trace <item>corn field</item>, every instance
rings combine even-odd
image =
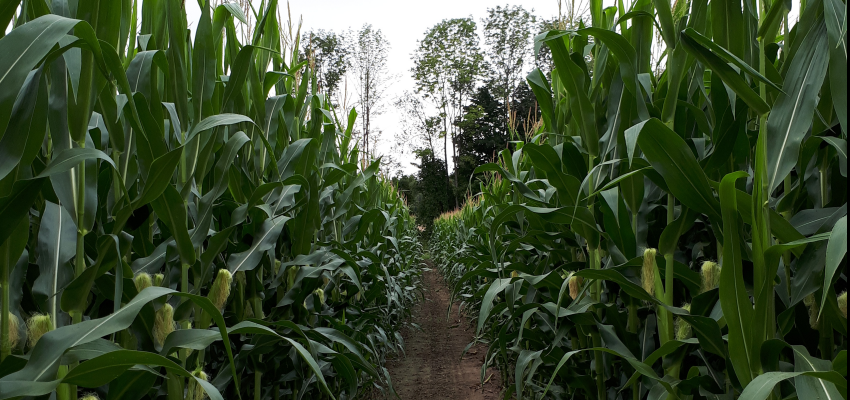
[[[420,254],[416,225],[401,194],[379,172],[380,162],[364,163],[352,134],[357,114],[339,115],[318,88],[309,61],[299,54],[299,33],[278,17],[278,0],[264,1],[249,19],[240,4],[199,1],[201,17],[190,33],[182,0],[0,0],[0,302],[0,398],[88,399],[352,399],[374,391],[393,392],[384,361],[404,346],[400,331],[419,292]]]
[[[438,219],[430,245],[432,254],[453,288],[453,297],[477,322],[476,341],[488,345],[485,366],[499,366],[510,395],[523,399],[847,399],[847,98],[846,4],[840,0],[803,0],[798,22],[790,18],[791,1],[641,0],[604,9],[601,0],[590,0],[590,26],[544,33],[535,39],[535,50],[550,49],[555,69],[549,76],[536,69],[526,78],[541,108],[543,124],[528,141],[514,143],[493,163],[477,167],[486,180],[461,209]],[[661,73],[655,73],[651,60],[662,59]],[[664,44],[653,46],[654,32],[659,32]]]

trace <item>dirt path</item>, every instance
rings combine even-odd
[[[494,369],[488,369],[486,373],[490,380],[482,387],[480,378],[486,347],[479,345],[471,349],[461,361],[460,356],[473,337],[475,328],[467,323],[466,319],[458,316],[456,304],[449,320],[446,316],[450,294],[446,283],[437,271],[433,269],[424,274],[425,300],[415,308],[413,322],[421,326],[422,332],[406,328],[403,333],[406,345],[406,358],[390,362],[389,367],[395,389],[402,400],[501,400],[500,391],[501,386],[499,373]]]

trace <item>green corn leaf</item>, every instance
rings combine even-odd
[[[221,395],[215,387],[209,383],[194,376],[179,365],[163,356],[147,352],[127,350],[118,350],[87,361],[76,367],[61,381],[85,387],[93,388],[101,386],[115,379],[128,369],[137,364],[162,367],[173,374],[195,380],[202,386],[210,398],[214,400],[224,400]]]
[[[634,231],[622,197],[617,187],[602,192],[604,221],[605,227],[612,240],[625,257],[630,259],[637,256],[636,239],[634,235]]]
[[[539,105],[540,105],[543,118],[547,125],[549,130],[553,130],[557,129],[557,121],[555,114],[552,98],[552,90],[550,85],[544,74],[539,69],[535,69],[527,76],[526,80],[529,86],[533,91]]]
[[[725,342],[722,337],[722,333],[717,321],[711,318],[698,316],[680,316],[685,319],[691,326],[695,335],[699,341],[700,345],[702,349],[724,358],[728,357],[727,347]]]
[[[551,386],[558,372],[573,356],[585,352],[601,351],[623,359],[629,363],[640,374],[655,381],[668,393],[673,394],[675,390],[671,384],[659,377],[650,366],[633,358],[620,354],[613,350],[605,348],[592,348],[579,350],[566,353],[560,360],[554,371],[553,375],[548,383],[547,388],[543,393],[546,394]]]
[[[212,99],[216,78],[216,63],[211,19],[210,12],[211,5],[207,2],[201,6],[201,14],[195,36],[195,42],[192,54],[193,56],[192,65],[193,69],[192,78],[192,103],[194,110],[194,121],[201,121],[204,115],[205,105],[211,112],[211,104],[207,103]]]
[[[247,79],[250,70],[251,62],[254,56],[254,46],[244,46],[239,52],[232,66],[232,71],[224,92],[222,99],[222,110],[228,110],[232,102],[236,100],[236,96],[242,96],[241,92]]]
[[[781,87],[761,74],[747,63],[716,43],[689,27],[681,33],[710,51],[716,55],[724,59],[726,62],[731,63],[741,70],[746,72],[751,77],[781,92]],[[775,4],[784,3],[781,1],[777,1]]]
[[[631,128],[627,131],[626,136],[637,137],[636,141],[653,167],[664,179],[673,195],[687,207],[708,215],[713,220],[720,221],[720,205],[712,192],[705,174],[700,167],[693,153],[684,141],[674,132],[657,119],[650,119]]]
[[[17,55],[17,57],[4,57],[0,64],[0,85],[3,89],[0,93],[0,131],[6,132],[13,107],[19,92],[29,73],[70,30],[74,29],[77,37],[89,39],[95,36],[91,26],[82,21],[65,18],[57,15],[50,14],[38,18],[14,30],[0,39],[0,54]],[[97,45],[96,39],[94,45]]]
[[[822,311],[826,306],[828,298],[833,292],[832,286],[835,275],[839,269],[842,261],[845,257],[847,252],[847,217],[845,214],[838,222],[829,236],[829,240],[826,253],[826,262],[824,274],[823,292],[820,309]]]
[[[169,334],[164,343],[160,355],[167,356],[172,353],[174,349],[179,348],[198,350],[203,350],[216,341],[221,340],[221,333],[213,330],[197,329],[180,329]]]
[[[186,142],[188,142],[193,139],[196,135],[213,128],[221,126],[233,125],[241,123],[249,123],[254,124],[253,120],[243,115],[231,114],[219,114],[207,118],[192,126],[187,135]]]
[[[119,264],[120,245],[117,235],[102,235],[97,240],[98,257],[94,265],[88,268],[80,274],[63,290],[60,305],[62,310],[66,312],[82,312],[87,307],[88,297],[87,295],[91,290],[96,279],[106,273],[115,266]]]
[[[771,396],[776,385],[785,380],[794,379],[801,377],[810,377],[817,381],[839,380],[843,379],[840,375],[832,371],[824,372],[807,371],[805,372],[767,372],[755,378],[744,390],[741,395],[741,398],[756,400],[764,400]]]
[[[250,248],[244,252],[230,255],[227,262],[228,268],[232,273],[240,271],[250,271],[257,267],[264,253],[274,248],[276,242],[286,224],[291,218],[283,216],[279,216],[265,220],[256,235]]]
[[[758,34],[759,39],[767,39],[769,42],[774,40],[784,17],[791,11],[792,5],[791,1],[784,0],[782,1],[776,1],[771,5],[769,10],[760,23]]]
[[[678,40],[678,32],[676,32],[675,25],[672,13],[672,7],[669,0],[653,0],[661,28],[660,27],[661,34],[666,44],[668,49],[673,49],[676,47]]]
[[[720,299],[723,310],[723,314],[729,327],[729,350],[731,362],[735,367],[736,375],[743,385],[748,385],[753,379],[755,352],[752,347],[752,339],[750,329],[754,314],[753,306],[745,286],[743,275],[741,240],[738,232],[739,228],[735,184],[737,180],[747,176],[744,172],[728,174],[722,181],[720,190],[724,229],[723,264],[720,281]]]
[[[162,195],[171,184],[172,178],[177,170],[178,164],[183,153],[183,146],[165,154],[155,159],[152,164],[143,190],[139,195],[132,203],[132,208],[138,208],[154,201]]]
[[[802,398],[838,399],[843,397],[838,389],[840,387],[844,394],[846,393],[848,381],[830,369],[832,369],[832,362],[825,360],[821,360],[811,356],[804,346],[792,346],[794,353],[794,362],[795,372],[820,373],[817,377],[806,374],[802,374],[794,378],[798,395]],[[836,383],[830,382],[834,380]]]
[[[681,43],[686,51],[695,58],[707,68],[711,68],[713,74],[715,74],[745,102],[755,111],[759,114],[766,114],[771,111],[770,107],[750,86],[742,77],[723,60],[701,44],[690,35],[683,35],[681,39]],[[694,32],[693,36],[699,35]],[[788,90],[787,83],[785,89]]]
[[[838,0],[824,0],[824,14],[829,40],[830,51],[829,66],[829,79],[834,88],[843,88],[847,86],[847,34],[846,5]],[[834,110],[841,125],[842,132],[846,133],[848,129],[847,124],[847,95],[846,90],[833,90],[831,93]]]
[[[44,183],[44,179],[32,179],[15,182],[9,195],[0,199],[0,219],[6,222],[0,225],[0,244],[4,243],[13,233],[18,224],[26,217],[31,206],[35,201],[40,192]]]
[[[187,53],[186,34],[186,21],[181,5],[174,1],[166,1],[163,8],[166,14],[158,16],[158,18],[165,18],[168,32],[168,48],[166,54],[170,67],[169,71],[171,75],[168,81],[174,97],[174,102],[183,125],[180,131],[185,131],[186,124],[190,121],[190,111],[188,101],[188,82],[187,69],[188,61],[186,57]]]
[[[673,254],[678,244],[680,237],[692,227],[698,215],[686,207],[682,207],[682,211],[677,219],[671,223],[664,229],[659,240],[659,245],[658,249],[661,254]]]
[[[72,281],[74,272],[69,262],[76,255],[77,229],[72,217],[65,208],[53,203],[47,202],[38,233],[38,254],[39,274],[32,287],[33,293],[44,297],[47,310],[51,316],[58,316],[59,307],[57,303],[62,289]],[[53,326],[59,325],[55,321]],[[54,321],[59,317],[53,317]]]
[[[828,65],[828,57],[822,56],[828,53],[826,29],[823,27],[811,30],[804,39],[804,44],[792,60],[783,87],[786,93],[779,96],[767,121],[767,128],[770,138],[767,142],[767,182],[769,191],[773,191],[791,171],[796,163],[802,141],[811,126],[819,91],[825,79]]]
[[[574,110],[573,115],[579,122],[583,144],[589,153],[594,156],[599,154],[598,143],[598,134],[594,112],[585,87],[584,73],[578,65],[571,58],[563,37],[557,37],[546,41],[551,50],[555,64],[559,71],[561,82],[570,94]]]
[[[323,390],[329,395],[331,399],[335,398],[328,387],[321,369],[309,350],[295,340],[278,334],[273,330],[267,327],[248,321],[244,321],[227,330],[231,334],[247,334],[268,335],[276,337],[285,341],[294,348],[297,352],[308,365],[315,375]]]
[[[634,47],[621,35],[609,30],[594,27],[583,29],[578,31],[579,33],[592,35],[598,40],[606,45],[607,47],[618,59],[620,68],[620,73],[627,89],[632,93],[637,93],[638,83],[637,85],[636,55]]]
[[[496,279],[489,287],[483,298],[483,300],[478,319],[478,326],[476,332],[478,335],[484,327],[484,325],[489,317],[493,308],[493,301],[495,297],[505,290],[513,279]]]
[[[116,400],[120,399],[133,400],[137,400],[152,388],[156,380],[157,376],[148,372],[130,369],[126,371],[110,384],[107,400]]]
[[[24,368],[1,379],[0,382],[7,381],[17,381],[46,382],[54,378],[59,365],[60,357],[67,349],[90,342],[99,338],[129,327],[142,307],[150,301],[174,291],[163,288],[148,288],[123,307],[117,312],[102,318],[83,322],[49,332],[42,337],[32,352],[29,360]]]
[[[46,82],[42,77],[43,67],[29,74],[14,105],[6,134],[0,137],[0,179],[4,178],[19,164],[25,166],[30,164],[38,151],[44,139],[46,131],[48,99]]]
[[[99,150],[92,148],[70,148],[62,151],[58,154],[54,158],[38,176],[37,178],[43,178],[58,174],[69,170],[79,165],[79,163],[84,161],[98,159],[105,161],[115,168],[114,161],[106,154]]]
[[[523,388],[525,380],[524,378],[525,372],[534,360],[539,358],[543,351],[538,351],[522,350],[517,360],[517,364],[515,370],[516,393],[523,393]]]
[[[151,203],[154,210],[160,219],[170,230],[176,242],[181,261],[185,265],[194,265],[196,258],[195,250],[188,232],[186,210],[186,204],[175,187],[171,185],[167,185],[162,195]]]

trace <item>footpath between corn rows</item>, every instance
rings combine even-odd
[[[465,317],[459,315],[457,305],[453,305],[451,315],[447,318],[446,311],[449,307],[450,291],[445,281],[432,264],[430,270],[423,273],[423,281],[425,289],[423,301],[418,304],[414,312],[413,322],[421,327],[421,331],[405,328],[404,333],[406,357],[402,356],[388,365],[393,381],[393,385],[401,400],[493,400],[502,399],[500,374],[494,368],[486,371],[487,382],[481,387],[481,368],[486,347],[478,345],[470,349],[461,360],[461,354],[473,338],[474,330]]]

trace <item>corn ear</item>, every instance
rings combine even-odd
[[[718,287],[720,281],[721,267],[716,263],[711,261],[707,261],[702,264],[701,270],[702,284],[702,291],[703,293],[714,289]]]
[[[143,272],[136,275],[134,279],[134,283],[138,293],[149,287],[153,286],[153,282],[152,277],[147,273]]]
[[[686,321],[680,317],[677,317],[675,324],[676,326],[676,339],[679,341],[683,341],[692,338],[692,326]],[[681,308],[689,312],[690,312],[691,308],[691,304],[684,304]]]
[[[220,311],[223,310],[230,294],[233,278],[232,274],[226,269],[220,269],[217,274],[216,278],[211,287],[208,296],[207,296],[210,300]]]
[[[657,249],[649,248],[644,251],[641,279],[644,290],[652,296],[655,296],[655,284],[657,267],[656,262]]]
[[[154,328],[153,332],[154,338],[159,346],[163,345],[165,340],[170,333],[174,332],[175,328],[174,315],[174,308],[169,304],[167,303],[157,311],[156,315]]]
[[[42,336],[48,332],[54,329],[52,321],[49,315],[35,314],[27,320],[27,338],[29,347],[33,348]]]
[[[571,274],[569,281],[569,289],[570,297],[574,300],[576,300],[581,290],[583,283],[583,278],[578,276],[577,276]]]

